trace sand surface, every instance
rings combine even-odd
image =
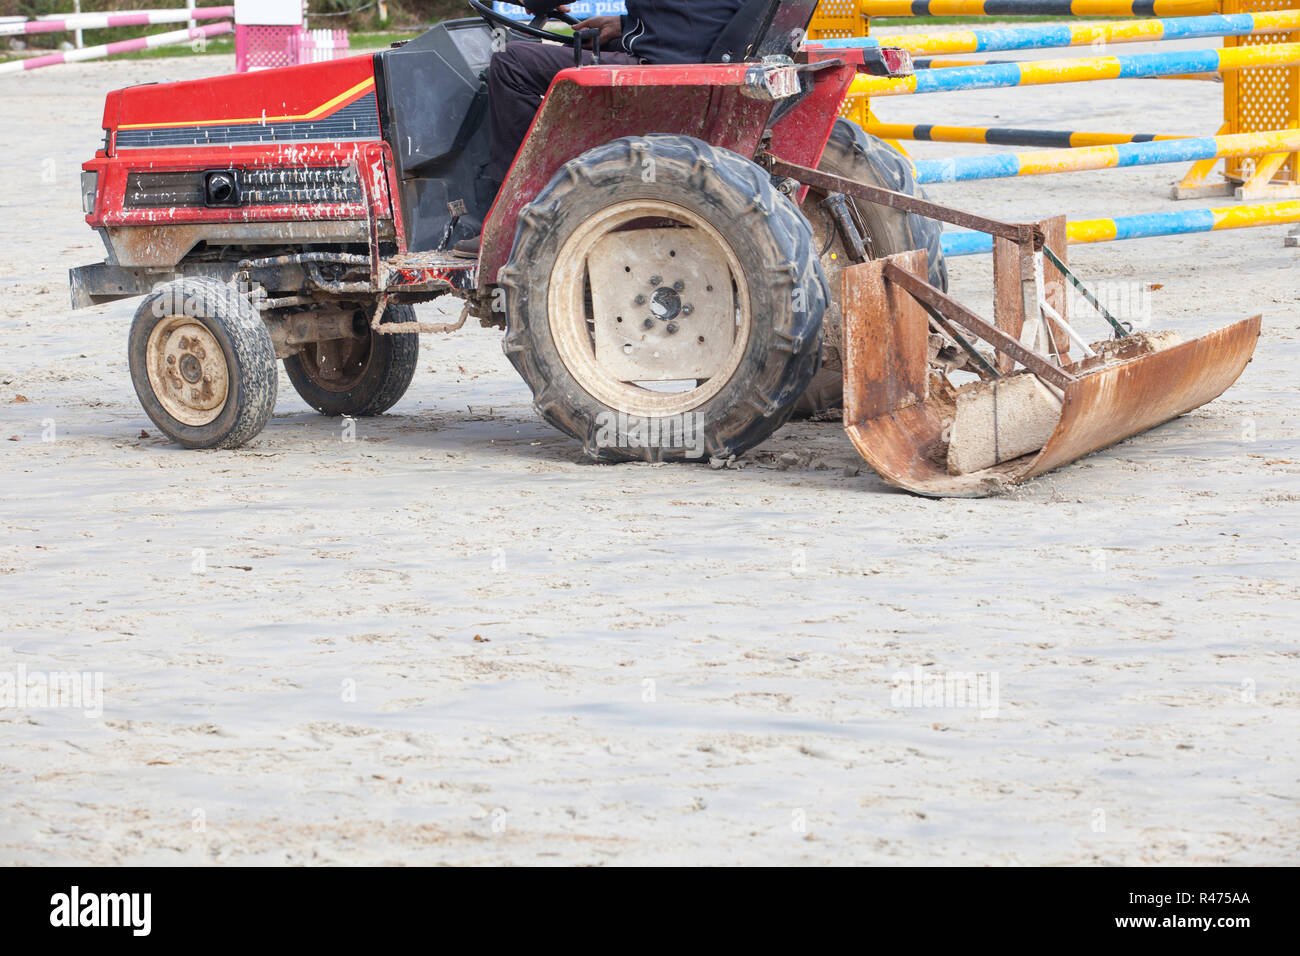
[[[233,57],[83,64],[3,77],[0,119],[0,671],[102,674],[103,715],[33,706],[0,708],[0,864],[563,863],[1283,864],[1300,860],[1300,651],[1297,647],[1300,469],[1300,266],[1280,227],[1072,248],[1071,261],[1087,279],[1152,286],[1152,326],[1197,334],[1234,317],[1264,313],[1259,351],[1236,386],[1213,404],[998,499],[927,501],[890,490],[860,463],[837,423],[791,424],[733,468],[586,464],[577,445],[540,422],[492,330],[424,340],[418,379],[390,415],[358,423],[354,441],[299,400],[282,372],[275,418],[255,442],[235,452],[189,453],[166,442],[136,403],[124,351],[134,300],[72,313],[65,271],[103,256],[79,209],[78,166],[99,145],[103,93],[128,84],[232,70]],[[1218,85],[1149,80],[880,100],[878,115],[894,121],[1206,134],[1220,125]],[[933,196],[1002,218],[1111,215],[1182,208],[1164,198],[1180,166],[935,187]],[[915,674],[996,679],[996,707],[904,706],[897,677]],[[991,316],[988,259],[952,260],[953,294]],[[921,143],[916,155],[936,158],[985,148]]]

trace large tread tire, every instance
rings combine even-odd
[[[592,149],[565,164],[521,214],[510,258],[498,275],[507,316],[506,355],[533,392],[535,409],[551,425],[582,442],[586,456],[599,461],[675,461],[699,458],[725,459],[741,454],[765,440],[783,424],[816,371],[821,345],[821,324],[829,294],[818,260],[811,229],[795,205],[775,189],[768,174],[749,160],[689,136],[658,134],[618,139]],[[739,262],[750,295],[751,333],[740,363],[718,392],[691,410],[703,439],[693,449],[666,445],[633,447],[601,438],[606,424],[621,411],[595,398],[566,366],[556,345],[548,317],[548,292],[558,253],[577,228],[595,214],[618,203],[642,199],[681,206],[707,221],[729,244]],[[647,167],[656,170],[648,183],[642,176]]]
[[[853,263],[826,212],[818,206],[819,197],[810,193],[802,208],[815,230],[823,270],[831,289],[831,302],[824,321],[823,366],[795,407],[795,417],[829,416],[842,406],[842,319],[840,274],[844,265]],[[915,196],[924,196],[924,190],[916,184],[908,158],[848,119],[837,119],[818,168],[825,172]],[[899,210],[858,200],[856,204],[873,259],[918,248],[927,250],[931,285],[947,290],[947,271],[941,248],[942,222]]]
[[[278,381],[275,352],[265,321],[249,301],[232,286],[207,278],[185,278],[166,284],[144,298],[136,312],[129,335],[128,358],[133,385],[147,415],[161,431],[178,444],[191,449],[234,448],[245,444],[263,430],[274,408]],[[150,337],[162,322],[173,322],[183,316],[204,327],[219,346],[224,361],[228,392],[214,419],[202,424],[187,424],[169,412],[156,392],[148,371]]]
[[[327,388],[309,373],[307,363],[314,352],[310,348],[285,358],[284,365],[289,380],[299,395],[308,405],[327,416],[367,417],[382,414],[398,402],[409,388],[417,369],[419,353],[419,333],[376,334],[371,330],[368,345],[369,351],[362,357],[363,367],[358,377],[343,390]],[[391,304],[386,308],[382,322],[404,323],[417,321],[413,307],[405,304]]]

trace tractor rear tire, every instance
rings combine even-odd
[[[828,293],[808,223],[759,166],[734,153],[687,136],[658,134],[618,139],[588,151],[565,164],[521,215],[510,259],[498,275],[508,323],[503,351],[534,393],[534,408],[553,426],[581,442],[587,456],[597,461],[727,459],[760,444],[783,424],[816,371]],[[696,360],[699,373],[682,374]]]
[[[285,370],[295,390],[308,405],[327,416],[367,417],[382,414],[398,402],[411,384],[418,364],[419,333],[378,334],[367,328],[367,336],[359,339],[341,339],[311,344],[283,360]],[[382,322],[416,322],[416,316],[411,305],[392,304],[386,307]],[[357,313],[366,321],[365,309]]]
[[[128,354],[131,379],[146,414],[165,435],[184,447],[196,449],[240,447],[259,433],[270,418],[277,395],[277,372],[274,348],[267,327],[255,307],[233,287],[209,278],[185,278],[168,283],[144,298],[137,310],[129,333]]]
[[[821,196],[810,192],[801,209],[813,225],[823,270],[831,290],[831,301],[824,320],[824,339],[821,369],[795,407],[795,417],[827,417],[842,407],[842,346],[841,273],[843,266],[853,264],[827,211],[819,206]],[[831,174],[920,197],[924,191],[916,184],[909,162],[902,154],[849,120],[841,118],[836,121],[818,168]],[[947,272],[940,244],[943,223],[890,207],[855,201],[872,259],[915,249],[927,250],[930,285],[947,290]]]

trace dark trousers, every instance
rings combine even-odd
[[[574,65],[572,47],[539,42],[514,41],[492,56],[488,72],[490,122],[490,160],[484,170],[484,177],[498,184],[502,182],[555,75],[560,71]],[[622,65],[639,64],[640,60],[624,53],[602,52],[602,64]],[[583,51],[584,63],[592,63],[591,53]]]

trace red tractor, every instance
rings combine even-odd
[[[816,0],[753,0],[741,9],[729,46],[701,65],[576,66],[558,74],[498,194],[480,175],[487,160],[487,66],[503,38],[574,44],[582,39],[511,21],[475,0],[477,18],[441,23],[418,38],[377,54],[250,74],[127,88],[109,94],[104,112],[105,146],[82,168],[86,217],[105,242],[107,261],[72,270],[74,307],[145,294],[129,334],[130,371],[141,404],[160,430],[187,448],[235,447],[259,434],[275,405],[278,358],[302,399],[326,415],[378,415],[399,401],[415,372],[420,332],[453,332],[470,315],[505,330],[504,351],[532,390],[537,412],[600,460],[729,458],[765,440],[797,410],[838,405],[841,376],[836,336],[840,322],[840,270],[845,264],[913,249],[927,249],[930,284],[944,285],[938,223],[901,207],[863,202],[774,173],[774,160],[905,193],[916,193],[908,161],[839,115],[855,74],[894,75],[911,71],[907,54],[889,49],[810,51],[803,42]],[[419,324],[411,305],[449,294],[466,301],[459,324]],[[478,261],[453,256],[452,245],[482,231]]]

